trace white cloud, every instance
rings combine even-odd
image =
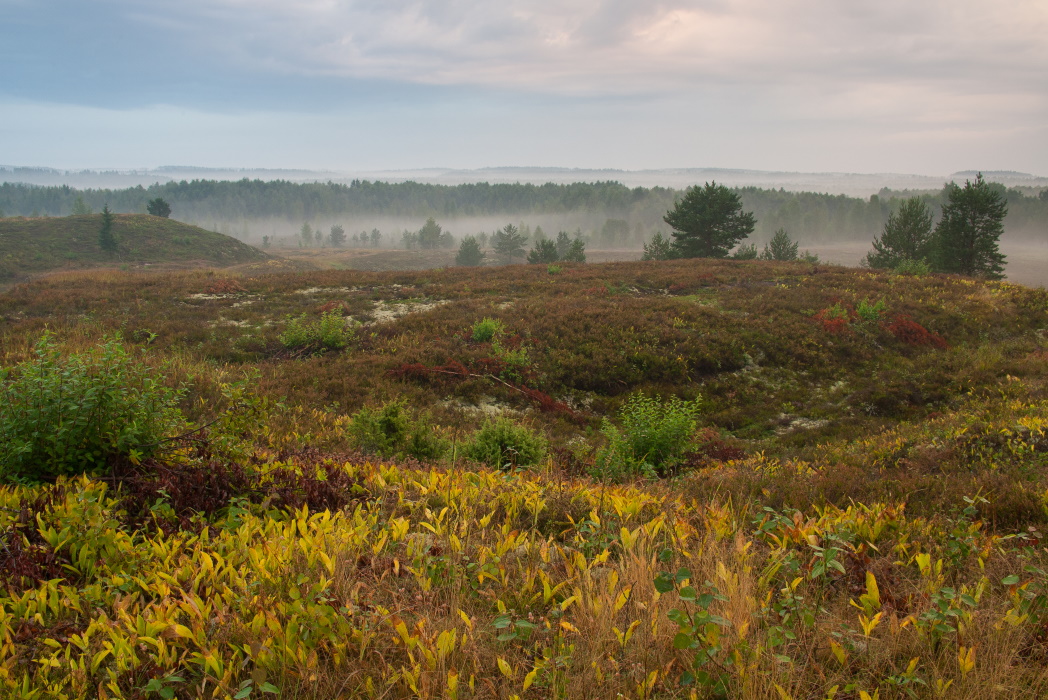
[[[1043,88],[1048,60],[1048,4],[1035,0],[1008,0],[993,4],[977,0],[884,0],[873,4],[833,0],[515,0],[496,2],[489,0],[185,0],[179,4],[154,6],[150,14],[159,21],[187,20],[194,33],[245,62],[276,67],[288,72],[317,73],[439,84],[515,87],[554,92],[624,93],[685,87],[698,81],[787,82],[821,79],[854,80],[962,79],[979,83],[1038,81]],[[145,13],[137,3],[134,12],[141,17]]]

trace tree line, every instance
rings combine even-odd
[[[95,212],[107,204],[115,212],[145,212],[149,202],[159,198],[170,204],[176,218],[185,221],[239,221],[272,217],[294,222],[362,215],[374,215],[449,218],[508,214],[517,215],[554,214],[584,211],[604,215],[607,221],[594,242],[604,246],[637,245],[663,226],[662,216],[683,192],[662,187],[630,188],[616,182],[531,185],[481,183],[457,185],[355,181],[349,184],[251,180],[229,181],[195,180],[119,189],[78,189],[66,186],[37,186],[13,183],[0,183],[0,210],[8,216],[64,216],[74,212],[78,200]],[[747,187],[732,189],[756,219],[755,236],[767,240],[780,228],[800,233],[807,244],[845,239],[871,239],[913,193],[885,190],[868,198]],[[1008,232],[1044,239],[1048,223],[1048,191],[1031,195],[990,182],[1009,204]],[[933,209],[941,206],[947,194],[946,188],[939,192],[918,195]]]
[[[1002,279],[1006,257],[999,250],[999,240],[1004,230],[1003,223],[1008,213],[1008,202],[999,188],[984,180],[980,172],[974,182],[968,180],[963,187],[951,182],[944,189],[944,198],[937,224],[929,204],[918,196],[907,198],[898,210],[890,214],[881,232],[872,242],[873,249],[864,260],[866,266],[910,273],[943,272],[990,279]],[[714,182],[688,189],[662,218],[673,230],[671,237],[656,236],[644,249],[644,260],[683,258],[718,258],[753,259],[758,257],[755,246],[742,243],[754,231],[757,220],[753,212],[745,211],[739,193]],[[764,259],[781,260],[798,260],[798,245],[784,228],[780,228],[759,257]],[[803,256],[816,263],[815,256]]]

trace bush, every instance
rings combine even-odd
[[[504,329],[502,321],[490,318],[485,318],[474,323],[472,329],[472,340],[475,342],[489,342],[503,333]]]
[[[493,421],[487,421],[474,435],[464,448],[467,456],[471,459],[497,468],[510,468],[516,466],[528,466],[538,463],[546,453],[547,445],[546,440],[527,427],[518,424],[507,418],[499,418]]]
[[[353,329],[346,324],[346,320],[339,311],[324,312],[319,319],[310,320],[304,313],[298,317],[290,318],[278,339],[285,348],[295,350],[311,350],[318,351],[343,349],[349,345],[355,334]]]
[[[359,449],[385,457],[409,456],[422,461],[439,459],[448,450],[448,440],[435,433],[426,417],[413,417],[405,407],[405,401],[401,399],[384,404],[381,408],[364,407],[353,415],[348,431],[352,444]]]
[[[596,462],[597,476],[617,479],[664,475],[679,461],[695,432],[700,403],[698,399],[689,402],[673,397],[665,402],[639,393],[629,398],[619,413],[620,429],[605,418],[601,429],[609,443],[597,453]]]
[[[35,358],[22,363],[12,370],[0,370],[0,443],[5,446],[0,453],[0,480],[40,481],[103,469],[116,457],[130,457],[137,460],[156,451],[162,439],[175,433],[185,422],[177,405],[184,392],[161,385],[153,370],[128,353],[117,336],[105,339],[96,348],[64,357],[50,334],[45,334],[35,347]]]
[[[931,273],[931,267],[924,259],[903,259],[894,266],[893,270],[896,274],[913,276],[918,277],[922,277]]]
[[[754,260],[758,259],[758,252],[755,244],[741,244],[730,257],[736,260]]]

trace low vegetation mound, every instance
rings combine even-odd
[[[62,269],[150,264],[208,265],[215,268],[266,260],[268,255],[231,237],[169,219],[149,215],[127,214],[112,214],[112,235],[115,240],[115,250],[107,251],[100,244],[99,235],[103,225],[103,214],[60,217],[0,219],[0,283],[16,281],[28,275]]]

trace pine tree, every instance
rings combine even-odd
[[[334,247],[342,247],[346,239],[345,231],[343,226],[339,224],[331,225],[329,236],[330,243]]]
[[[485,256],[475,236],[466,236],[462,241],[455,259],[455,264],[459,266],[479,266]]]
[[[102,249],[107,252],[115,252],[117,248],[117,243],[112,229],[114,217],[108,208],[108,204],[106,202],[102,214],[102,225],[99,234],[99,244]]]
[[[867,255],[866,264],[873,268],[892,269],[905,261],[917,261],[926,260],[931,252],[932,224],[933,216],[927,204],[919,197],[911,197],[903,202],[898,211],[891,213],[884,227],[882,235],[873,241],[873,250]]]
[[[163,218],[168,218],[171,213],[171,206],[163,199],[158,197],[158,198],[151,200],[147,203],[147,212],[151,215]]]
[[[686,258],[704,257],[723,258],[741,241],[754,231],[756,220],[752,213],[743,212],[739,195],[723,185],[718,186],[715,182],[707,182],[704,187],[695,186],[688,189],[684,196],[663,218],[674,230],[672,247],[675,257]]]
[[[980,172],[975,183],[967,180],[963,189],[952,182],[946,187],[947,200],[942,209],[942,216],[933,233],[933,266],[936,271],[947,272],[991,279],[1001,279],[1003,275],[1005,256],[999,252],[998,243],[1003,230],[1003,221],[1007,213],[1007,204],[1000,191],[984,180]]]
[[[792,240],[787,231],[783,228],[779,228],[775,233],[772,239],[765,247],[760,256],[762,260],[791,261],[798,259],[798,251],[799,243]]]

